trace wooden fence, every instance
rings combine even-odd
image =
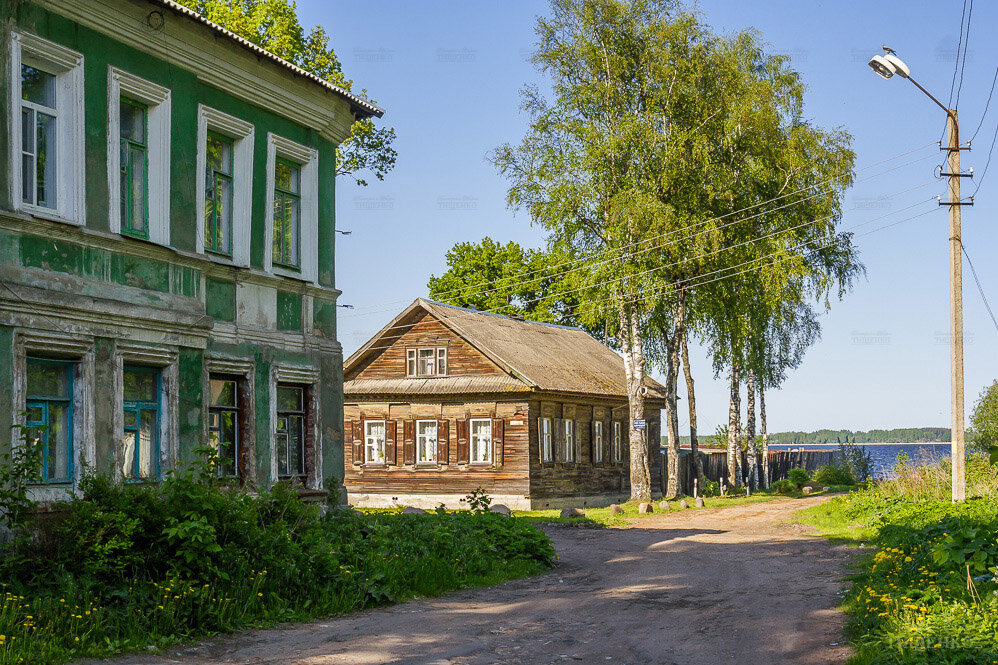
[[[770,482],[786,478],[790,469],[803,468],[810,474],[821,467],[832,463],[835,451],[809,450],[779,451],[770,450],[769,455]],[[704,475],[708,480],[717,481],[727,477],[727,453],[723,451],[698,452],[703,464]],[[683,494],[693,495],[693,480],[695,476],[694,458],[690,450],[680,450],[679,484]],[[668,459],[664,459],[662,485],[664,491],[667,480],[666,472]],[[747,452],[741,452],[741,467],[743,471],[747,468]],[[762,454],[758,453],[756,458],[760,469],[762,465]]]

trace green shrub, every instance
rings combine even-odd
[[[796,485],[789,479],[781,479],[771,483],[771,489],[778,494],[785,495],[795,493],[798,489]]]
[[[814,482],[823,486],[838,485],[854,485],[856,481],[849,469],[842,466],[829,465],[818,468],[813,475]]]
[[[699,489],[700,496],[705,497],[716,497],[720,495],[720,483],[717,481],[712,481],[706,478],[703,478],[702,486]]]
[[[803,469],[796,468],[798,469],[790,469],[786,478],[794,485],[796,489],[800,489],[808,482],[810,478],[807,472]]]
[[[333,509],[324,516],[318,506],[302,502],[292,487],[281,484],[258,495],[219,486],[197,468],[156,485],[116,483],[102,477],[87,477],[81,484],[82,496],[58,507],[59,518],[45,521],[39,537],[10,543],[0,559],[0,580],[6,592],[23,600],[0,607],[0,664],[24,662],[42,664],[148,648],[262,623],[307,619],[454,589],[485,585],[538,572],[551,565],[556,555],[548,537],[521,519],[487,512],[445,512],[409,515],[394,511],[368,515]]]

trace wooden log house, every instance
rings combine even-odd
[[[417,299],[346,361],[344,369],[345,421],[345,484],[351,506],[468,507],[461,500],[480,486],[498,503],[517,509],[599,506],[626,499],[629,493],[628,409],[623,358],[581,329],[534,322]],[[664,407],[665,387],[646,377],[646,421],[652,478],[660,478],[660,409]]]

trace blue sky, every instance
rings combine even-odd
[[[722,34],[754,27],[777,53],[789,54],[808,85],[806,113],[817,126],[846,128],[855,136],[859,182],[845,195],[843,225],[861,233],[927,210],[930,214],[857,238],[868,275],[822,318],[823,336],[780,390],[766,395],[770,430],[949,425],[948,268],[946,209],[924,201],[946,190],[932,176],[941,155],[932,143],[941,137],[944,113],[905,80],[882,81],[867,68],[865,61],[887,43],[904,58],[919,81],[946,103],[954,70],[962,0],[941,0],[900,3],[706,0],[696,5],[706,21]],[[384,120],[398,130],[399,165],[386,181],[361,189],[344,180],[338,186],[338,226],[353,233],[338,240],[336,282],[354,311],[340,310],[340,338],[348,355],[413,299],[426,294],[427,277],[445,271],[444,254],[454,243],[490,237],[541,247],[544,237],[524,213],[505,208],[505,183],[484,158],[496,146],[523,136],[528,119],[519,112],[519,89],[527,82],[542,82],[527,60],[533,41],[534,16],[546,12],[546,2],[383,1],[374,3],[298,0],[302,23],[324,25],[349,77],[388,110]],[[980,121],[998,59],[992,28],[998,23],[998,4],[979,1],[975,5],[959,107],[963,140],[969,139]],[[998,336],[964,262],[967,412],[983,387],[998,377]],[[998,153],[972,208],[964,208],[963,238],[987,294],[998,307],[998,275],[994,194],[998,189]],[[709,433],[728,417],[725,379],[715,379],[705,353],[693,350],[701,433]],[[998,119],[998,96],[963,164],[981,175]],[[916,148],[913,154],[876,166],[870,166]],[[964,181],[965,194],[976,188],[979,178]],[[925,187],[887,199],[881,198],[921,184]]]

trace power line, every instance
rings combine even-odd
[[[436,299],[451,296],[470,297],[515,284],[522,286],[566,275],[573,272],[591,269],[620,259],[629,258],[654,250],[694,240],[702,236],[793,206],[831,191],[827,190],[814,193],[810,196],[744,217],[735,219],[714,228],[704,230],[689,237],[652,245],[636,252],[625,252],[626,248],[652,242],[703,226],[710,222],[737,214],[740,210],[696,223],[690,226],[681,228],[606,251],[595,257],[584,257],[567,261],[553,266],[537,269],[475,285],[464,286],[435,294]],[[408,300],[396,300],[354,308],[356,312],[343,318],[368,316],[390,310]],[[935,155],[928,155],[863,178],[856,182],[862,182],[928,159],[933,159]],[[874,200],[879,201],[913,190],[908,189]],[[552,272],[556,268],[575,264],[579,267]],[[846,210],[846,212],[864,207],[865,203]],[[748,210],[766,203],[769,201],[744,208]],[[788,196],[784,195],[770,201]],[[525,278],[538,275],[532,279]]]
[[[811,190],[818,184],[829,182],[836,178],[829,178],[814,185],[803,188],[715,217],[704,220],[690,226],[603,251],[604,256],[609,254],[608,261],[627,255],[626,249],[661,239],[743,212],[786,198],[793,195]],[[584,263],[588,259],[580,258],[488,282],[493,287],[522,283],[524,278],[540,274],[533,282],[551,278],[567,273],[567,271],[552,273],[547,272],[552,269],[575,264]],[[363,316],[382,312],[384,307],[407,303],[404,299],[382,303],[359,307],[353,316]],[[863,167],[858,171],[864,171],[887,162],[912,154],[934,144],[929,143]],[[932,155],[914,160],[858,180],[854,184],[875,178],[916,163],[929,159]],[[464,293],[467,289],[476,287],[461,287],[440,293],[435,297],[442,297],[456,294],[473,295]],[[764,212],[745,218],[736,219],[713,230],[715,231],[761,216]],[[807,200],[823,193],[819,191],[800,201],[789,203],[765,212],[773,212]],[[667,243],[647,248],[641,252],[670,245],[675,243]],[[478,293],[490,290],[480,285]],[[593,257],[598,260],[603,257]]]
[[[963,0],[963,4],[960,22],[960,30],[954,65],[954,70],[951,81],[951,86],[947,106],[948,108],[952,108],[952,103],[960,61],[960,52],[963,41],[964,21],[966,16],[967,4],[967,0]]]
[[[784,256],[780,260],[762,264],[755,268],[761,268],[782,263],[799,257],[799,255],[786,256],[786,252],[798,249],[809,243],[803,242],[782,251],[774,252],[735,265],[722,268],[698,276],[684,285],[685,288],[693,288],[743,274],[754,269],[751,265],[776,256]],[[859,228],[933,200],[934,197],[910,206],[878,216],[843,229],[847,231]],[[934,207],[926,211],[879,227],[857,236],[861,237],[929,214],[938,209]],[[477,310],[448,317],[448,322],[457,319],[474,317],[480,314],[498,314],[498,310]],[[839,241],[839,236],[834,236],[806,253],[811,254],[831,246]],[[382,333],[395,330],[405,330],[411,328],[412,324],[385,326],[377,332]],[[576,308],[576,312],[586,312],[595,311],[596,307],[605,305],[606,301],[602,300],[589,306]],[[656,292],[657,288],[638,290],[634,295],[641,296]],[[368,347],[367,351],[384,350],[391,346]],[[745,266],[749,267],[737,273],[728,272]],[[634,297],[628,303],[638,302],[639,298]],[[714,279],[704,280],[708,277],[714,277]]]
[[[964,245],[961,240],[961,249],[966,257],[976,284],[983,302],[997,331],[998,329],[998,320],[995,316],[984,291],[975,268]]]
[[[998,82],[998,66],[996,66],[995,72],[989,93],[980,121],[971,138],[969,143],[973,142],[981,128],[988,113],[989,107],[995,88],[996,82]]]
[[[973,0],[970,0],[969,9],[967,17],[966,37],[964,43],[962,63],[960,67],[959,83],[957,88],[956,97],[954,108],[958,108],[961,94],[964,77],[964,73],[969,45],[970,31],[972,22],[973,4]]]

